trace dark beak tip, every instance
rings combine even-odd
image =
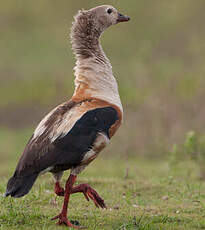
[[[125,22],[130,20],[130,17],[126,15],[123,15],[119,13],[118,16],[118,17],[117,21],[120,22]]]

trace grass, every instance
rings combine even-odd
[[[110,156],[109,152],[105,152],[86,169],[78,178],[77,183],[88,183],[95,188],[104,199],[108,207],[107,210],[97,209],[91,201],[87,203],[82,194],[75,194],[71,196],[69,207],[69,219],[77,220],[88,229],[98,229],[102,230],[106,229],[125,230],[131,229],[142,230],[156,230],[163,229],[170,230],[205,229],[205,183],[198,179],[198,169],[192,161],[187,160],[170,167],[169,161],[165,159],[157,160],[152,160],[141,157],[129,157],[126,160],[124,156]],[[65,229],[65,227],[56,227],[55,223],[49,220],[54,216],[57,215],[61,208],[62,204],[62,198],[55,197],[53,190],[53,181],[51,175],[47,174],[40,177],[28,195],[20,199],[6,198],[2,196],[5,191],[6,184],[9,177],[12,173],[19,155],[17,152],[22,151],[25,141],[30,136],[30,130],[15,131],[3,129],[0,134],[4,133],[3,145],[1,147],[1,155],[2,166],[0,170],[0,177],[1,181],[0,188],[0,230],[19,229]],[[67,171],[62,179],[64,184],[68,175]]]
[[[128,23],[113,27],[102,36],[102,45],[113,66],[113,71],[119,83],[119,89],[125,110],[125,121],[120,131],[103,154],[88,167],[78,178],[78,182],[89,182],[107,202],[108,210],[102,210],[96,209],[93,203],[86,201],[81,194],[72,195],[71,202],[69,206],[69,218],[78,221],[89,229],[122,229],[153,230],[157,229],[190,230],[205,228],[204,212],[205,206],[205,183],[199,179],[199,164],[195,161],[183,158],[179,144],[183,142],[185,134],[191,129],[203,135],[205,128],[204,122],[205,110],[201,103],[201,99],[205,96],[204,89],[205,85],[204,68],[205,51],[204,40],[205,32],[203,23],[204,19],[204,0],[164,1],[117,1],[107,0],[106,4],[114,4],[121,12],[129,15],[132,20]],[[88,9],[99,4],[105,4],[104,1],[89,0],[61,0],[60,4],[55,1],[47,1],[27,2],[2,1],[0,11],[1,15],[0,64],[0,180],[0,194],[4,194],[7,181],[13,172],[20,154],[32,132],[28,125],[34,127],[47,111],[69,98],[73,91],[73,67],[75,62],[68,39],[69,29],[75,13],[82,8]],[[66,229],[57,226],[49,220],[61,210],[62,198],[54,198],[52,177],[48,174],[40,177],[29,194],[21,199],[4,198],[0,195],[0,230],[19,229]],[[176,145],[171,157],[167,155],[175,142]],[[69,174],[65,172],[63,184]]]

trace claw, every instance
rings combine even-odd
[[[103,199],[98,195],[98,193],[87,184],[81,184],[81,185],[74,187],[72,193],[81,192],[83,193],[87,201],[89,201],[89,199],[93,200],[94,203],[97,208],[101,207],[102,208],[106,208],[106,206]]]
[[[64,216],[61,212],[60,214],[52,218],[51,220],[54,220],[59,219],[59,221],[55,224],[60,225],[65,225],[69,227],[71,227],[77,229],[83,229],[87,227],[82,226],[78,226],[74,224],[79,224],[79,222],[77,221],[71,221],[71,222],[66,218],[68,217]]]
[[[63,188],[61,187],[59,182],[56,182],[55,187],[55,192],[57,196],[64,196],[65,192]]]
[[[60,218],[60,214],[56,216],[52,218],[51,217],[51,221],[55,220],[59,218]]]
[[[96,191],[90,188],[90,191],[88,192],[88,196],[93,200],[97,208],[98,207],[100,206],[102,208],[106,208],[106,206],[103,199],[98,195]]]
[[[89,198],[87,194],[85,193],[83,193],[87,201],[89,201]]]
[[[96,206],[97,207],[106,208],[106,206],[103,199],[101,198],[95,190],[90,187],[87,192],[87,194],[94,202]]]

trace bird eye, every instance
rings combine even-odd
[[[110,7],[107,11],[108,14],[111,14],[112,13],[112,9]]]

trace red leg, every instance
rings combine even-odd
[[[80,184],[80,185],[73,187],[71,192],[72,194],[75,193],[82,192],[87,200],[89,201],[89,198],[92,199],[96,206],[97,207],[106,208],[106,206],[103,199],[99,196],[97,192],[87,184]]]
[[[85,198],[89,201],[89,198],[92,199],[96,206],[97,207],[106,208],[106,206],[103,199],[98,195],[98,193],[87,184],[81,184],[77,186],[72,188],[72,190],[70,194],[81,192],[84,194]],[[57,196],[64,196],[65,193],[63,188],[61,187],[59,182],[56,182],[55,185],[55,192]]]
[[[76,176],[71,174],[68,179],[66,183],[65,190],[64,201],[62,210],[60,214],[53,218],[52,219],[52,220],[59,219],[59,220],[57,224],[60,225],[64,224],[65,225],[69,227],[72,227],[77,229],[82,228],[75,225],[71,224],[67,217],[67,211],[69,200],[69,199],[72,189],[74,182],[75,184]]]
[[[65,193],[63,188],[61,187],[59,182],[56,182],[55,185],[55,190],[54,190],[57,196],[64,196],[64,192]]]

